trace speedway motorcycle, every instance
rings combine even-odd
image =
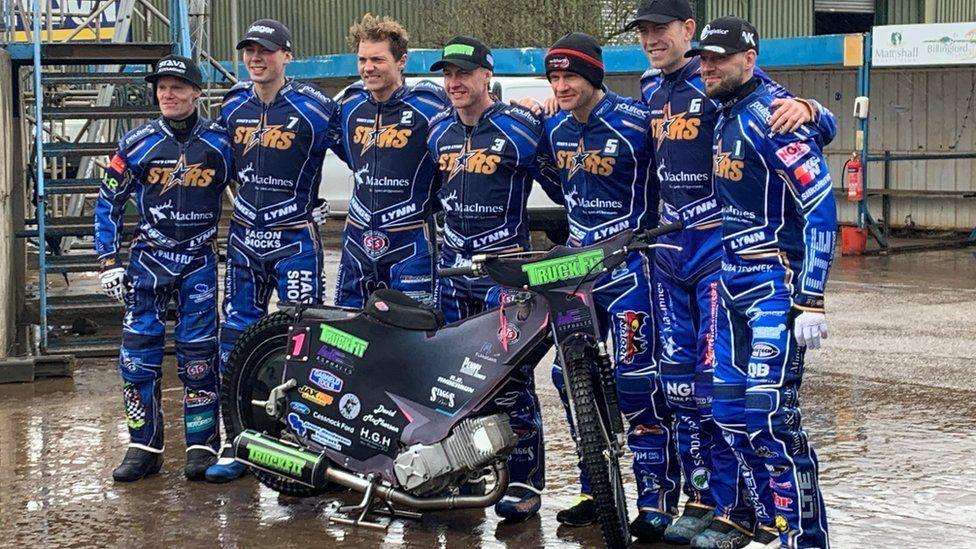
[[[446,326],[440,313],[394,290],[375,291],[362,312],[326,306],[291,304],[257,322],[243,333],[230,355],[222,383],[222,411],[229,438],[234,440],[236,459],[250,466],[260,482],[282,494],[300,497],[316,496],[341,486],[364,494],[360,504],[340,508],[332,521],[384,528],[367,517],[372,512],[419,519],[419,512],[490,507],[504,495],[510,479],[506,460],[518,441],[506,414],[486,412],[510,375],[523,365],[535,366],[555,343],[565,378],[578,452],[591,483],[604,539],[608,547],[629,547],[627,508],[619,464],[626,440],[610,357],[599,331],[592,296],[595,278],[623,263],[630,252],[665,246],[653,240],[680,227],[671,224],[637,235],[631,230],[591,246],[576,248],[557,246],[549,251],[475,255],[470,266],[442,269],[440,276],[485,275],[508,290],[501,306]]]

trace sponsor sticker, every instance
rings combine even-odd
[[[317,390],[307,385],[304,385],[299,388],[299,393],[302,398],[310,402],[312,402],[321,406],[326,406],[331,405],[334,399],[332,396]]]
[[[185,389],[184,404],[188,407],[196,407],[208,405],[216,402],[218,398],[217,393],[212,391]]]
[[[199,433],[216,427],[216,421],[213,412],[208,410],[208,411],[197,414],[190,414],[185,417],[185,427],[187,433]]]
[[[389,241],[384,233],[377,231],[370,230],[365,232],[363,235],[363,247],[369,256],[373,258],[379,257],[389,249]]]
[[[527,274],[530,286],[537,286],[580,278],[596,269],[596,265],[602,262],[604,255],[603,250],[599,249],[570,255],[565,257],[536,262],[523,265],[522,270]]]
[[[313,368],[309,376],[309,381],[323,389],[332,392],[341,392],[343,385],[343,380],[334,374],[324,370],[316,368]]]
[[[369,345],[369,342],[327,324],[322,324],[321,327],[320,339],[322,342],[349,353],[359,358],[363,357]]]
[[[127,424],[130,429],[137,429],[145,425],[146,421],[146,409],[138,390],[135,386],[129,383],[125,383],[123,387],[123,394]]]
[[[799,160],[811,150],[809,146],[802,142],[798,142],[796,143],[790,143],[776,151],[777,156],[787,167],[791,167],[796,164]]]
[[[754,343],[752,350],[751,358],[762,359],[772,358],[778,356],[780,353],[780,349],[776,346],[770,343],[764,342]]]
[[[692,485],[699,490],[706,490],[709,488],[710,472],[707,468],[701,467],[692,470],[691,481]]]
[[[339,409],[342,416],[348,420],[352,420],[359,416],[361,409],[361,401],[354,393],[347,393],[340,398],[339,405]]]
[[[186,363],[185,368],[185,376],[191,380],[199,380],[204,378],[209,371],[209,362],[202,360],[194,360]]]
[[[112,159],[110,163],[110,168],[119,173],[124,173],[128,166],[127,163],[119,154],[115,154]]]

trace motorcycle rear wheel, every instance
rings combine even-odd
[[[583,467],[592,486],[592,496],[596,505],[597,517],[607,547],[614,549],[630,547],[631,543],[625,496],[619,462],[610,444],[612,437],[605,408],[596,397],[601,391],[596,374],[595,349],[586,349],[593,352],[581,352],[577,349],[572,352],[568,350],[565,355],[566,361],[564,368],[567,387],[573,400],[575,426],[579,442],[579,451]]]
[[[229,356],[225,370],[222,374],[221,393],[221,410],[227,438],[233,440],[246,429],[252,429],[278,438],[286,428],[285,424],[267,415],[263,408],[253,405],[252,400],[266,400],[272,388],[283,382],[288,330],[294,320],[291,316],[281,311],[265,316],[242,333]],[[337,487],[330,484],[322,488],[314,488],[262,471],[252,468],[256,478],[264,485],[281,494],[292,497],[312,497],[320,495]]]

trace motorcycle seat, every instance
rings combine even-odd
[[[372,293],[363,312],[368,316],[385,324],[410,330],[434,331],[446,324],[442,311],[420,302],[399,291],[390,289],[378,289]]]

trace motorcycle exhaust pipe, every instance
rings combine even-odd
[[[509,471],[506,462],[499,461],[491,465],[496,481],[491,491],[483,495],[474,496],[422,497],[415,496],[390,486],[378,485],[374,488],[374,494],[382,500],[418,511],[439,511],[457,509],[485,508],[493,505],[502,498],[509,485]],[[330,481],[348,488],[360,493],[365,493],[370,485],[370,481],[358,475],[335,468],[329,468],[326,472],[326,478]]]
[[[318,488],[325,486],[329,460],[323,455],[318,455],[252,430],[246,430],[235,439],[234,446],[235,459],[251,467],[283,477],[309,487]]]
[[[360,493],[365,493],[373,483],[359,475],[329,466],[329,461],[324,454],[314,454],[293,445],[253,430],[246,430],[234,440],[234,454],[236,460],[252,467],[316,489],[322,488],[330,481]],[[483,495],[475,495],[436,497],[417,497],[391,486],[376,484],[374,488],[375,496],[386,501],[419,511],[437,511],[457,509],[485,508],[493,505],[502,498],[509,485],[510,477],[506,461],[500,460],[490,465],[495,477],[495,483],[492,490]]]

